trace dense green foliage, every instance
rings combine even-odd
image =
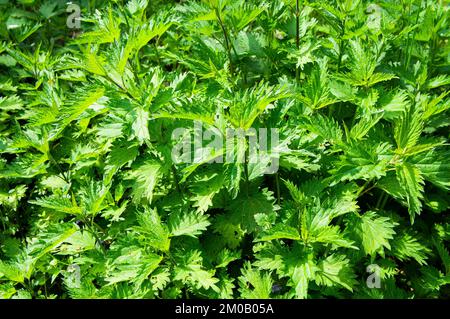
[[[449,214],[450,162],[449,137],[450,37],[448,4],[441,0],[304,0],[106,1],[84,0],[77,2],[81,10],[80,29],[68,27],[76,9],[67,12],[67,1],[0,0],[0,298],[450,298]],[[172,131],[182,127],[195,134],[194,119],[223,134],[227,128],[278,128],[280,146],[268,150],[258,161],[251,161],[248,140],[232,136],[237,157],[227,163],[209,163],[218,155],[202,144],[195,149],[196,163],[175,162],[170,154],[180,141],[172,139]],[[279,170],[267,175],[263,171],[279,154]],[[381,287],[371,287],[366,280],[372,275],[379,275]]]

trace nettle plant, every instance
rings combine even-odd
[[[0,297],[7,298],[446,298],[450,297],[449,213],[450,164],[449,137],[450,80],[449,7],[444,1],[281,0],[127,1],[78,1],[67,5],[66,1],[0,1]],[[265,132],[265,142],[255,138],[255,132]],[[187,152],[181,157],[172,156],[181,149]],[[216,160],[231,150],[226,161]],[[213,134],[218,140],[211,146]]]

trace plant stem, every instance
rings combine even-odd
[[[359,197],[363,192],[370,182],[372,180],[369,180],[365,182],[363,186],[361,186],[357,193],[357,197]]]
[[[245,154],[244,172],[245,177],[246,191],[246,196],[249,197],[249,181],[248,164],[248,149],[246,149]]]
[[[125,19],[126,24],[128,29],[130,29],[130,25],[128,19],[127,14],[124,8],[125,6],[123,2],[123,0],[120,2],[122,3],[119,10],[121,11]]]
[[[174,165],[171,166],[172,173],[174,177],[174,180],[176,188],[180,195],[183,196],[180,186],[179,180],[178,178],[176,169]]]
[[[227,30],[221,18],[220,12],[219,12],[218,8],[215,8],[215,13],[224,36],[225,44],[229,61],[230,65],[230,70],[231,68],[232,73],[234,73],[234,68],[232,60],[231,51],[231,46]]]
[[[295,11],[296,19],[296,44],[297,50],[299,50],[300,44],[300,36],[299,32],[300,20],[300,9],[299,0],[296,0],[296,13]],[[298,65],[296,67],[296,82],[299,83],[300,77],[300,71]]]
[[[47,284],[47,280],[45,272],[44,275],[44,293],[47,300],[48,298]]]
[[[381,207],[381,203],[383,202],[385,197],[387,196],[385,192],[383,191],[381,195],[379,197],[376,204],[376,208],[380,209],[379,208]]]
[[[155,51],[155,52],[157,60],[158,65],[162,65],[160,56],[159,52],[158,47],[159,38],[158,37],[154,43]]]
[[[381,203],[381,207],[380,205],[379,209],[384,209],[385,205],[386,205],[388,200],[389,200],[389,196],[385,193],[386,195],[383,199]]]
[[[279,206],[281,202],[280,195],[280,187],[279,178],[279,174],[278,171],[275,175],[276,190],[277,194],[277,203]]]
[[[57,161],[54,159],[49,150],[46,155],[50,162],[54,164],[57,169],[58,169],[62,176],[64,181],[68,184],[70,184],[70,179],[68,177],[61,168]]]
[[[338,59],[337,72],[339,72],[341,67],[343,55],[343,52],[345,48],[345,44],[343,40],[343,37],[345,33],[346,23],[347,19],[347,15],[346,15],[342,23],[342,30],[339,39],[339,54]]]
[[[88,231],[94,236],[95,240],[99,245],[104,255],[105,253],[106,255],[106,248],[103,243],[103,242],[100,237],[99,237],[97,232],[94,227],[95,225],[100,230],[102,230],[101,227],[94,222],[93,219],[93,217],[91,221],[89,221],[86,217],[82,217],[81,219],[86,226]]]
[[[343,52],[343,43],[342,39],[340,39],[339,44],[339,52],[337,68],[337,72],[339,72],[341,67]]]

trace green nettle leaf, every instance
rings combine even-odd
[[[109,154],[106,161],[105,171],[106,175],[105,179],[105,183],[109,183],[116,172],[122,167],[128,163],[134,161],[138,154],[138,147],[135,145],[130,145],[122,144],[113,148]]]
[[[336,102],[336,101],[330,94],[331,90],[328,84],[327,59],[319,63],[317,67],[313,70],[310,78],[308,81],[308,85],[305,89],[305,93],[302,99],[311,109],[319,109],[327,106]]]
[[[423,198],[423,179],[418,168],[411,164],[405,162],[401,165],[397,167],[396,172],[397,179],[405,194],[406,199],[408,206],[408,210],[410,215],[411,223],[413,223],[416,215],[421,214],[422,204],[420,200]]]
[[[345,256],[333,254],[321,261],[317,264],[317,269],[315,273],[315,282],[320,285],[331,286],[337,284],[353,292],[353,287],[356,283],[355,276],[349,264],[349,260],[345,258]]]
[[[197,212],[185,212],[187,213],[171,214],[169,221],[169,227],[171,236],[181,236],[185,235],[187,236],[196,237],[206,230],[210,223],[208,220],[208,216]]]
[[[287,225],[286,225],[279,224],[267,231],[261,234],[257,240],[258,241],[268,241],[276,239],[283,239],[300,240],[300,236],[298,231],[294,228]]]
[[[211,174],[213,175],[199,176],[195,183],[194,182],[190,189],[192,191],[193,195],[191,199],[194,203],[193,206],[196,207],[199,212],[203,212],[207,211],[209,207],[213,206],[213,199],[216,195],[223,187],[224,179],[225,177],[216,173]]]
[[[252,268],[250,263],[246,263],[243,268],[241,277],[239,279],[240,290],[242,298],[247,299],[269,299],[272,289],[273,282],[269,273],[262,273],[257,270]]]
[[[401,119],[396,122],[394,133],[394,137],[396,141],[398,149],[404,152],[405,149],[415,146],[422,132],[424,124],[422,118],[422,113],[419,108],[410,107],[403,115]]]
[[[25,278],[25,273],[24,275],[23,271],[19,265],[13,264],[9,264],[5,263],[2,261],[0,261],[0,274],[5,277],[9,280],[16,282],[23,283]]]
[[[12,96],[2,97],[0,99],[0,110],[5,111],[10,111],[21,110],[23,105],[22,101],[19,97],[15,95],[10,95]]]
[[[253,89],[244,91],[235,96],[229,107],[230,111],[228,118],[230,122],[234,127],[243,129],[244,130],[248,130],[259,115],[264,112],[269,104],[280,99],[288,97],[291,95],[284,87],[272,87],[262,83]]]
[[[438,76],[428,80],[427,84],[427,88],[431,89],[450,84],[450,77],[446,75],[440,75]]]
[[[59,117],[63,127],[67,125],[71,122],[78,118],[83,112],[95,103],[104,96],[105,90],[104,88],[94,87],[87,87],[80,90],[72,96],[72,100],[68,103],[60,110]]]
[[[358,249],[354,244],[354,242],[344,237],[340,232],[339,226],[328,226],[317,229],[310,234],[311,238],[310,241],[314,242],[327,243],[332,244],[337,247],[344,247],[349,248]]]
[[[315,277],[315,273],[317,268],[307,250],[303,249],[299,246],[295,246],[288,254],[283,254],[282,259],[282,265],[277,269],[281,268],[284,276],[288,276],[289,278],[288,284],[295,289],[295,297],[301,299],[307,298],[308,294],[309,284]]]
[[[414,259],[421,265],[426,264],[427,254],[431,253],[430,252],[429,248],[420,243],[417,239],[410,234],[406,232],[395,238],[392,243],[392,252],[398,259],[403,261],[410,259]]]
[[[350,40],[350,73],[341,74],[337,77],[342,80],[356,86],[362,86],[369,87],[379,82],[390,80],[397,77],[394,74],[375,72],[376,67],[381,62],[377,58],[374,52],[371,52],[371,48],[369,45],[364,48],[361,41],[357,40]]]
[[[162,222],[156,210],[148,209],[143,212],[137,212],[137,220],[140,225],[133,228],[140,234],[144,236],[144,241],[148,243],[150,246],[163,251],[168,251],[170,244],[170,233],[166,226],[162,224]]]
[[[379,102],[383,111],[383,118],[390,120],[394,120],[402,117],[402,116],[407,109],[409,104],[407,94],[403,91],[399,91],[394,94],[390,94],[380,96]]]
[[[419,154],[412,158],[412,162],[414,165],[420,172],[424,179],[445,190],[450,190],[450,152],[441,152],[433,150],[426,153]]]
[[[240,224],[236,224],[228,219],[230,218],[224,214],[223,214],[216,217],[213,224],[214,232],[219,234],[223,237],[224,244],[231,248],[236,249],[241,243],[244,237],[245,233]]]
[[[133,30],[123,51],[119,62],[117,68],[120,74],[123,74],[126,64],[131,55],[135,52],[140,50],[149,42],[154,38],[162,35],[173,23],[162,24],[151,20],[148,24],[144,24]],[[129,1],[129,6],[131,3]]]
[[[107,270],[108,275],[105,279],[108,283],[110,285],[125,281],[130,281],[139,286],[158,266],[162,259],[162,257],[155,254],[143,252],[142,249],[135,247],[125,247],[120,252],[120,256],[114,259],[114,260],[109,266]]]
[[[29,154],[19,157],[15,160],[9,165],[4,165],[0,166],[0,178],[31,178],[45,173],[47,169],[48,165],[45,163],[49,160],[47,155],[40,155],[29,153]]]
[[[392,240],[395,233],[394,228],[397,224],[387,217],[378,216],[376,212],[370,211],[360,216],[354,215],[350,217],[347,227],[354,230],[354,234],[359,240],[366,255],[372,255],[378,253],[384,256],[384,248],[391,249],[390,240]]]
[[[96,240],[94,236],[90,233],[86,231],[82,232],[83,231],[78,230],[71,236],[60,246],[58,250],[58,254],[69,255],[79,253],[85,251],[92,250],[96,248]]]
[[[69,214],[81,214],[82,209],[75,204],[75,206],[73,202],[69,197],[65,196],[59,196],[53,195],[53,196],[38,198],[39,199],[29,201],[29,203],[53,210]]]
[[[231,202],[227,208],[229,221],[236,225],[240,225],[245,230],[249,232],[255,231],[257,227],[255,217],[256,214],[269,215],[273,214],[276,208],[274,204],[272,194],[266,190],[262,190],[261,192],[255,193],[248,197],[244,194]]]
[[[309,279],[311,276],[308,266],[310,266],[307,264],[300,264],[293,268],[292,274],[291,277],[292,283],[295,290],[295,297],[299,299],[306,299],[308,290]]]
[[[341,128],[337,122],[333,119],[320,115],[315,116],[307,118],[302,118],[300,123],[304,128],[321,137],[325,140],[331,143],[335,143],[337,144],[341,142],[342,137],[343,133]]]
[[[382,143],[378,145],[373,145],[356,142],[353,142],[344,148],[345,154],[340,156],[340,160],[336,166],[336,168],[331,170],[333,182],[331,184],[333,185],[340,181],[362,179],[367,180],[378,179],[386,174],[387,167],[389,159],[388,155],[391,147],[388,143]]]
[[[109,43],[120,38],[120,25],[122,21],[118,17],[116,12],[109,8],[108,12],[104,12],[96,11],[95,17],[98,22],[98,30],[93,31],[84,33],[77,41],[79,43]]]
[[[213,276],[214,274],[210,271],[205,270],[202,264],[203,263],[203,259],[200,252],[197,250],[193,250],[186,252],[179,252],[176,256],[178,262],[177,263],[174,272],[174,276],[173,280],[180,281],[184,282],[193,287],[197,288],[212,289],[218,292],[217,282],[218,284],[218,279]]]
[[[139,202],[142,198],[146,198],[150,202],[152,201],[153,197],[154,190],[158,182],[162,176],[164,171],[162,165],[158,161],[154,160],[147,160],[129,172],[126,178],[133,181],[133,193],[135,202]]]
[[[148,125],[149,117],[148,112],[144,110],[141,108],[137,108],[135,112],[134,120],[132,125],[132,129],[134,134],[138,140],[141,146],[143,142],[148,141],[150,137],[149,134]]]

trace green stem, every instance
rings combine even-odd
[[[343,55],[345,47],[345,44],[343,40],[343,36],[345,35],[345,31],[347,18],[347,16],[346,14],[342,23],[342,30],[339,39],[339,54],[338,59],[337,72],[339,72],[341,68]]]
[[[109,81],[113,83],[125,94],[133,101],[136,101],[139,105],[140,103],[140,101],[135,98],[126,88],[119,83],[114,80],[108,73],[106,73],[106,77]]]
[[[379,207],[381,210],[384,209],[385,205],[386,205],[388,200],[389,200],[389,197],[386,193],[386,195],[383,199],[381,203],[381,206]]]
[[[30,294],[33,300],[35,297],[35,293],[32,287],[31,283],[31,279],[25,279],[24,283],[23,284],[25,288]]]
[[[339,41],[339,52],[337,68],[337,72],[339,72],[341,68],[343,52],[343,41],[341,38]]]
[[[300,7],[299,0],[296,0],[296,13],[295,11],[296,19],[296,44],[297,50],[299,49],[300,45],[300,29],[299,31],[300,23]],[[296,67],[296,82],[299,83],[300,77],[300,71],[298,65]]]
[[[248,148],[245,153],[244,173],[245,177],[246,191],[246,196],[249,197],[249,181],[248,164]]]
[[[44,290],[45,298],[48,299],[47,283],[47,280],[45,272],[44,275]]]
[[[137,72],[137,74],[140,74],[141,72],[141,68],[140,59],[137,51],[135,54],[135,60]]]
[[[363,186],[360,187],[357,193],[357,197],[359,197],[364,191],[369,184],[370,182],[370,180],[369,180],[365,182]]]
[[[70,184],[70,180],[63,171],[58,163],[53,157],[50,152],[49,150],[46,154],[50,162],[54,164],[57,169],[58,169],[62,176],[64,180],[67,184]]]
[[[413,32],[412,37],[411,39],[408,35],[406,51],[406,59],[404,67],[407,71],[409,66],[412,54],[412,43],[415,39],[416,31],[418,29],[414,29]],[[417,13],[415,23],[416,25],[418,22],[420,10],[418,10]],[[412,13],[410,11],[411,9],[411,5],[410,3],[409,9],[408,16]]]
[[[83,217],[84,218],[81,218],[86,226],[88,231],[93,235],[95,239],[99,244],[103,253],[106,254],[106,249],[103,244],[102,241],[98,235],[96,230],[95,230],[94,226],[96,226],[102,230],[101,227],[94,222],[93,219],[90,222],[87,218]]]
[[[430,51],[428,65],[428,74],[430,78],[432,74],[432,72],[431,71],[434,64],[433,62],[434,62],[436,54],[436,49],[438,46],[436,34],[433,34],[430,40]]]
[[[122,3],[119,10],[121,11],[125,19],[126,24],[128,29],[130,29],[130,25],[128,19],[127,14],[124,8],[125,6],[123,2],[123,0],[121,1]]]
[[[279,206],[281,202],[280,195],[280,187],[279,178],[279,174],[278,171],[275,175],[276,190],[277,194],[277,203]]]
[[[180,195],[183,196],[183,194],[181,190],[180,183],[178,178],[176,169],[174,165],[171,166],[172,173],[174,177],[174,182],[177,190]]]
[[[155,48],[155,52],[158,64],[159,65],[161,65],[161,60],[159,52],[158,47],[159,38],[158,37],[154,43]]]
[[[171,263],[175,266],[177,265],[177,263],[170,251],[171,250],[167,250],[165,253],[165,254],[168,258]]]
[[[234,73],[234,68],[232,60],[231,51],[231,42],[230,42],[227,30],[223,22],[219,11],[218,8],[215,8],[215,13],[224,36],[225,44],[228,57],[230,65],[230,70],[231,68],[232,73]]]
[[[379,209],[381,205],[381,203],[384,199],[384,198],[386,195],[387,194],[383,191],[381,195],[379,197],[376,204],[376,208]]]

